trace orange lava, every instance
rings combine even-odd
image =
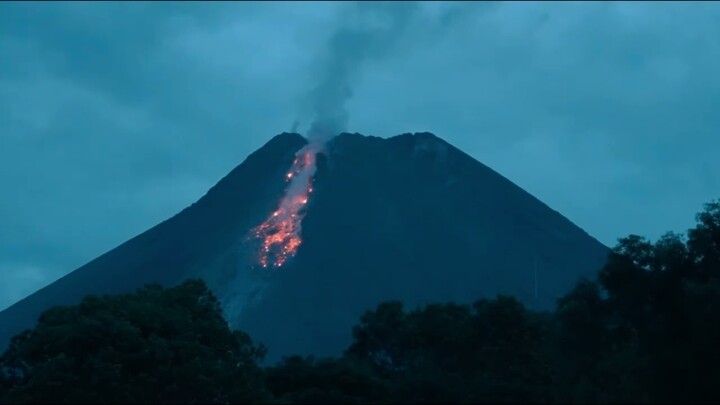
[[[273,266],[281,267],[290,257],[294,256],[302,243],[301,234],[301,225],[305,212],[305,208],[312,190],[312,185],[315,168],[315,155],[312,149],[306,146],[296,156],[291,169],[285,176],[288,186],[278,208],[261,224],[253,230],[254,234],[262,242],[258,262],[263,267]]]

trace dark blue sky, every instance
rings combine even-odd
[[[693,3],[442,3],[393,5],[381,12],[368,12],[349,3],[44,3],[4,3],[0,3],[0,266],[0,309],[183,209],[273,135],[289,129],[298,118],[302,132],[308,129],[319,100],[311,90],[324,81],[348,86],[351,92],[323,106],[350,131],[382,136],[418,131],[434,132],[523,187],[610,246],[616,238],[633,232],[655,238],[667,230],[685,231],[704,202],[720,196],[720,113],[720,3]],[[361,27],[362,36],[345,35],[348,27]]]

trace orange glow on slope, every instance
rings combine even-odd
[[[297,153],[290,171],[284,177],[289,183],[277,210],[272,213],[265,221],[253,230],[254,234],[262,243],[258,261],[263,268],[271,265],[275,267],[281,267],[290,257],[294,256],[302,243],[301,234],[301,225],[305,212],[304,208],[309,200],[309,196],[312,191],[313,176],[315,171],[315,152],[310,146],[306,146]]]

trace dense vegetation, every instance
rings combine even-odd
[[[201,281],[191,280],[175,288],[165,289],[158,286],[149,286],[133,294],[100,297],[88,296],[77,306],[52,308],[44,313],[34,329],[16,336],[0,361],[4,374],[2,402],[42,403],[51,402],[78,403],[196,403],[266,402],[270,397],[263,384],[262,371],[256,362],[265,352],[254,345],[245,333],[230,330],[222,317],[218,302]]]
[[[407,403],[562,402],[585,403],[630,402],[720,402],[720,270],[720,202],[712,202],[697,216],[698,224],[685,236],[669,233],[654,243],[633,234],[620,240],[595,280],[583,280],[559,301],[553,314],[529,311],[511,296],[480,300],[471,305],[444,303],[408,310],[398,302],[386,302],[365,314],[354,329],[354,340],[341,357],[325,359],[291,357],[263,370],[258,364],[265,351],[242,332],[229,331],[216,300],[201,281],[192,280],[173,288],[147,287],[134,294],[85,298],[79,306],[53,308],[44,313],[35,328],[16,337],[0,361],[0,402],[91,402],[216,403],[241,402],[310,403]]]

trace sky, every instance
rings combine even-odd
[[[408,132],[431,131],[518,184],[607,245],[632,232],[655,239],[667,231],[685,232],[704,203],[720,197],[720,2],[588,2],[410,3],[366,6],[345,2],[142,3],[138,2],[19,3],[1,2],[0,13],[0,310],[172,215],[200,198],[211,186],[273,136],[297,125],[302,133],[331,115],[331,129],[387,137]]]

